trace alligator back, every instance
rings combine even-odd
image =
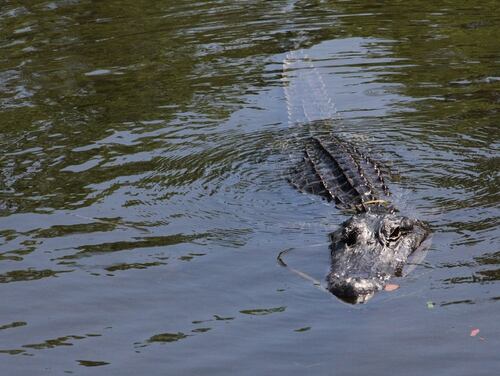
[[[294,187],[301,191],[319,195],[330,201],[334,201],[339,208],[359,212],[376,212],[381,213],[394,212],[395,210],[389,200],[390,193],[377,163],[349,143],[332,135],[327,136],[311,137],[306,141],[302,160],[292,169],[289,180]]]

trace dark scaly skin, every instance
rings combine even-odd
[[[357,213],[351,218],[342,224],[338,230],[330,234],[331,244],[331,269],[327,278],[329,291],[341,299],[353,303],[363,303],[384,287],[391,277],[400,273],[409,256],[419,248],[430,233],[428,226],[419,220],[398,215],[396,209],[389,201],[390,193],[377,163],[350,144],[334,136],[315,138],[307,139],[303,160],[298,168],[294,169],[290,182],[298,189],[305,192],[317,194],[335,203],[339,208]]]

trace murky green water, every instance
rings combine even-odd
[[[500,107],[500,15],[497,1],[393,1],[389,2],[265,1],[65,1],[0,1],[0,290],[0,356],[2,375],[59,375],[64,373],[110,375],[306,375],[368,375],[397,374],[482,375],[498,373],[500,277],[499,227]],[[283,57],[298,44],[313,58],[340,113],[334,130],[356,141],[394,171],[391,188],[399,208],[430,223],[434,231],[433,243],[424,264],[398,283],[402,287],[393,293],[382,292],[364,306],[348,306],[277,265],[276,253],[291,246],[297,249],[288,262],[322,279],[329,269],[327,234],[347,216],[328,204],[294,191],[282,176],[288,161],[283,149],[290,131],[281,77]]]

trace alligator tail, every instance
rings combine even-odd
[[[288,53],[283,63],[283,74],[284,88],[287,104],[289,125],[309,123],[315,121],[333,119],[337,114],[334,102],[329,96],[324,82],[319,71],[314,65],[310,57],[301,49]]]

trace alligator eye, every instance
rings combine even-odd
[[[395,227],[391,229],[390,234],[388,238],[389,241],[395,241],[399,239],[404,232],[404,229],[400,227]]]
[[[345,236],[344,240],[345,244],[349,246],[353,246],[356,243],[358,234],[356,230],[350,230]]]

